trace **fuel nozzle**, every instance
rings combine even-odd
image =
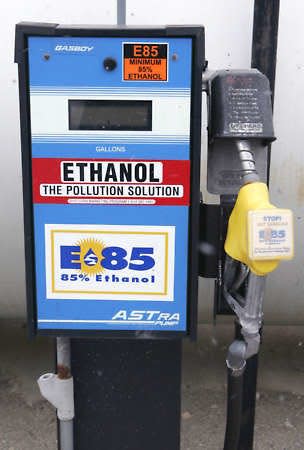
[[[236,141],[236,146],[238,151],[241,164],[242,168],[242,176],[243,184],[246,184],[259,181],[260,179],[256,169],[255,157],[251,146],[250,140],[241,139]]]
[[[293,255],[293,228],[291,211],[277,208],[270,202],[268,188],[266,183],[267,163],[267,146],[275,139],[273,127],[271,99],[271,93],[268,79],[256,69],[239,71],[229,70],[217,72],[210,82],[210,112],[208,162],[208,191],[220,195],[237,195],[237,199],[229,220],[227,236],[225,244],[225,251],[231,258],[247,265],[256,276],[263,276],[276,269],[281,259],[291,259]]]

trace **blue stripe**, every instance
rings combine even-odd
[[[119,145],[117,146],[125,148],[125,151],[96,151],[96,145],[88,143],[79,144],[63,143],[60,144],[52,142],[53,143],[45,143],[41,144],[37,143],[32,144],[32,157],[53,158],[85,158],[118,159],[140,159],[163,160],[184,160],[189,159],[189,145],[183,143],[168,145],[168,143],[164,144],[147,144],[143,145],[138,143],[134,144],[128,144],[123,146]],[[115,142],[111,145],[107,145],[103,147],[110,147],[115,146]]]
[[[90,87],[84,86],[80,88],[78,87],[46,87],[30,86],[30,93],[35,95],[38,93],[39,95],[43,94],[47,95],[50,94],[54,94],[61,95],[66,93],[79,94],[95,93],[124,94],[129,95],[139,94],[143,95],[148,94],[154,95],[173,96],[189,96],[191,92],[190,89],[152,89],[116,88],[108,88]]]
[[[39,143],[53,143],[51,142],[58,143],[90,143],[92,142],[98,144],[105,142],[108,143],[113,143],[113,142],[122,144],[127,143],[125,144],[132,143],[140,143],[141,145],[145,145],[150,142],[150,143],[165,144],[170,144],[189,143],[189,139],[182,139],[178,140],[174,139],[155,139],[148,141],[144,139],[126,139],[120,138],[113,140],[113,138],[108,138],[108,139],[100,137],[101,138],[89,138],[85,137],[76,139],[77,138],[42,138],[33,138],[32,142]]]

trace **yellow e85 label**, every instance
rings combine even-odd
[[[290,259],[293,257],[294,249],[293,226],[293,215],[291,210],[285,209],[269,209],[249,211],[248,214],[248,255],[251,260],[273,260]]]

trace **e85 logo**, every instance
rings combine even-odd
[[[60,263],[61,269],[79,270],[89,275],[103,272],[105,270],[117,271],[127,269],[138,271],[145,271],[151,269],[155,266],[154,251],[153,247],[133,247],[129,253],[122,246],[106,246],[102,241],[92,238],[84,239],[77,245],[60,245]]]
[[[47,294],[47,298],[87,300],[148,300],[173,301],[175,273],[175,226],[122,225],[70,224],[45,224],[45,266]]]

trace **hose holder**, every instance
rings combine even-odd
[[[38,378],[37,382],[42,396],[52,404],[57,410],[57,415],[59,420],[66,421],[72,420],[74,417],[74,395],[73,376],[65,379],[59,378],[57,374],[51,373],[46,373]]]

